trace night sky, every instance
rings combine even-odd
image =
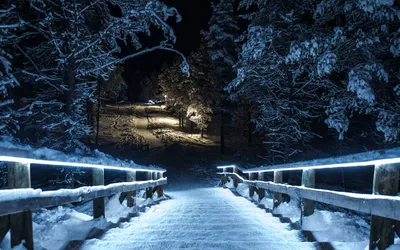
[[[208,28],[208,22],[211,16],[211,5],[210,0],[200,0],[196,1],[182,0],[165,0],[164,2],[169,6],[176,7],[182,17],[182,21],[180,23],[176,23],[174,18],[169,21],[176,34],[177,38],[177,42],[174,47],[185,55],[187,55],[199,47],[201,38],[200,31]],[[163,64],[172,62],[176,55],[176,54],[170,52],[156,51],[139,57],[126,62],[124,69],[124,77],[129,87],[129,97],[132,102],[139,96],[140,88],[139,83],[144,77],[149,76],[152,72],[160,70]],[[151,38],[146,37],[142,37],[144,46],[148,45],[157,44],[161,35],[154,32]],[[123,55],[133,52],[133,48],[127,48],[123,51]]]

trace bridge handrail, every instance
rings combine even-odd
[[[104,197],[121,193],[120,202],[126,199],[129,207],[134,205],[134,198],[137,190],[146,190],[146,198],[151,198],[156,191],[159,198],[163,196],[163,185],[167,185],[167,178],[163,176],[166,170],[154,168],[131,168],[72,162],[61,162],[57,161],[33,159],[20,157],[4,156],[0,156],[0,162],[6,162],[8,171],[8,181],[9,189],[0,190],[0,242],[2,241],[9,230],[11,229],[11,247],[16,246],[25,241],[24,245],[28,250],[33,249],[32,211],[37,209],[57,206],[87,200],[93,200],[93,213],[94,219],[105,215]],[[31,184],[30,167],[38,165],[57,166],[88,168],[92,170],[92,186],[86,186],[74,189],[62,189],[54,191],[43,191],[39,189],[31,189]],[[104,170],[106,169],[122,171],[126,173],[126,182],[114,183],[104,187]],[[136,176],[137,172],[145,172],[145,181],[137,181]]]
[[[259,196],[259,200],[263,199],[265,194],[265,189],[274,192],[274,210],[283,200],[281,194],[284,194],[301,199],[301,222],[303,216],[308,216],[314,213],[314,201],[323,203],[371,215],[371,225],[370,244],[370,249],[384,249],[393,243],[393,236],[387,235],[395,229],[398,235],[400,232],[400,197],[396,196],[399,190],[400,158],[394,157],[386,159],[380,158],[357,162],[343,162],[335,164],[329,164],[307,165],[308,162],[292,164],[292,168],[288,165],[281,165],[269,167],[254,168],[248,170],[240,168],[235,165],[219,166],[216,168],[223,171],[216,174],[222,175],[221,182],[226,185],[228,175],[233,178],[234,186],[237,187],[239,181],[249,186],[249,196],[252,197],[257,190]],[[337,168],[358,167],[360,166],[374,166],[373,194],[361,194],[319,189],[315,188],[315,171],[330,168]],[[283,183],[283,172],[288,171],[298,171],[302,171],[302,186],[296,186]],[[273,172],[274,176],[274,182],[264,180],[267,172]],[[392,223],[387,221],[389,219],[396,221]]]

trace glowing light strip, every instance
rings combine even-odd
[[[228,165],[226,166],[217,166],[217,169],[231,168],[235,168],[238,166],[234,165]]]
[[[159,172],[163,173],[167,171],[165,170],[160,170],[142,169],[138,169],[122,167],[110,166],[106,166],[94,164],[81,163],[71,162],[62,162],[58,161],[42,160],[35,159],[23,158],[4,156],[0,156],[0,161],[7,162],[17,162],[25,164],[38,164],[56,166],[74,167],[91,168],[110,169],[114,170],[131,171],[155,172]]]
[[[242,180],[243,182],[248,181],[236,173],[226,172],[221,172],[223,173],[218,173],[216,174],[223,175],[234,175],[238,178]]]
[[[269,172],[278,171],[299,170],[318,169],[337,168],[356,167],[373,166],[377,166],[387,164],[400,163],[400,158],[391,158],[387,159],[384,159],[368,161],[361,162],[339,163],[335,164],[317,165],[313,166],[297,167],[277,168],[265,169],[258,169],[244,170],[243,173],[252,173]]]

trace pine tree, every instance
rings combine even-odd
[[[121,0],[108,1],[104,0],[96,1],[85,0],[81,1],[66,1],[30,0],[30,7],[35,17],[26,21],[30,30],[26,33],[24,46],[20,48],[20,52],[25,58],[27,67],[21,72],[25,82],[30,82],[34,84],[35,94],[34,98],[26,98],[27,105],[21,110],[31,112],[27,125],[38,127],[45,133],[40,140],[40,144],[56,148],[69,149],[73,150],[77,146],[84,148],[81,140],[92,134],[92,126],[88,120],[87,111],[88,104],[97,102],[94,96],[95,91],[101,88],[101,84],[106,82],[116,65],[130,59],[155,50],[167,50],[181,54],[172,48],[175,38],[174,32],[166,22],[169,17],[175,16],[179,22],[180,17],[175,8],[169,8],[159,1],[151,1],[141,0],[137,1]],[[143,48],[138,37],[140,33],[151,35],[150,30],[153,26],[164,32],[164,39],[159,45],[148,48]],[[137,52],[124,58],[117,58],[121,49],[119,44],[128,42],[136,47]],[[110,5],[115,9],[120,10],[120,15],[111,12]],[[183,69],[188,70],[184,60]],[[32,39],[40,42],[32,44]]]
[[[253,118],[258,130],[265,135],[265,142],[269,150],[277,153],[287,159],[315,135],[309,125],[318,117],[324,116],[329,127],[338,130],[340,139],[348,129],[353,113],[365,114],[376,119],[376,130],[384,132],[387,141],[395,141],[399,132],[398,92],[399,78],[397,69],[399,65],[398,55],[399,33],[398,28],[400,13],[391,1],[335,1],[331,0],[319,1],[266,1],[242,0],[239,7],[249,8],[253,5],[257,5],[257,10],[247,15],[250,21],[247,32],[242,36],[244,43],[236,69],[237,77],[228,87],[233,98],[249,100],[255,111]]]
[[[240,29],[238,26],[238,19],[234,8],[235,0],[220,0],[216,3],[212,3],[212,16],[209,22],[209,30],[202,32],[206,49],[210,57],[212,67],[211,74],[212,79],[217,83],[216,91],[219,97],[214,108],[212,108],[220,114],[221,123],[221,153],[224,154],[225,136],[226,125],[230,119],[230,113],[232,113],[229,107],[230,105],[227,95],[224,90],[226,86],[234,77],[233,66],[237,63],[238,47],[236,40],[239,35]]]
[[[9,135],[15,132],[19,127],[17,119],[19,118],[17,112],[13,107],[14,100],[10,95],[10,89],[20,85],[13,73],[11,60],[13,60],[12,51],[12,45],[18,41],[18,36],[16,31],[20,29],[24,24],[18,17],[15,11],[16,7],[15,5],[11,4],[11,0],[4,3],[0,4],[0,135]]]

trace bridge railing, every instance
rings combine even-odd
[[[222,175],[221,181],[225,185],[228,176],[232,178],[234,187],[238,187],[238,182],[242,182],[249,186],[249,196],[253,197],[256,191],[260,201],[265,195],[265,189],[274,192],[273,207],[273,211],[278,207],[283,200],[282,193],[292,197],[296,197],[301,200],[301,221],[304,216],[311,216],[314,212],[314,202],[319,202],[371,215],[370,240],[369,249],[385,249],[394,242],[394,233],[400,234],[400,197],[396,196],[399,191],[400,158],[391,158],[389,159],[374,159],[366,161],[352,162],[344,162],[333,164],[313,164],[310,162],[272,166],[250,169],[243,169],[235,165],[223,166],[216,167],[219,169],[218,175]],[[317,189],[315,187],[315,177],[316,170],[323,169],[355,167],[365,167],[368,166],[374,166],[373,190],[373,194],[363,194]],[[301,186],[288,185],[283,183],[283,173],[287,171],[302,171],[302,182]],[[273,181],[266,181],[266,173],[273,173]]]
[[[0,243],[10,229],[11,235],[11,248],[24,242],[24,246],[28,249],[33,249],[32,211],[42,208],[52,207],[89,200],[93,200],[93,217],[97,218],[105,215],[105,210],[104,197],[121,193],[120,200],[121,204],[126,198],[128,207],[134,206],[134,199],[137,190],[146,190],[146,198],[151,198],[156,191],[159,198],[163,196],[163,185],[167,185],[167,178],[163,176],[166,170],[162,169],[130,168],[79,163],[73,162],[63,162],[13,157],[7,156],[0,156],[0,162],[5,162],[7,166],[8,189],[0,190]],[[39,189],[31,189],[31,177],[30,168],[38,165],[42,165],[60,167],[76,167],[90,169],[92,172],[92,186],[87,186],[74,189],[62,189],[54,191],[43,191]],[[126,172],[126,182],[116,183],[104,186],[104,169]],[[136,177],[139,173],[145,176],[144,180],[138,181]]]

